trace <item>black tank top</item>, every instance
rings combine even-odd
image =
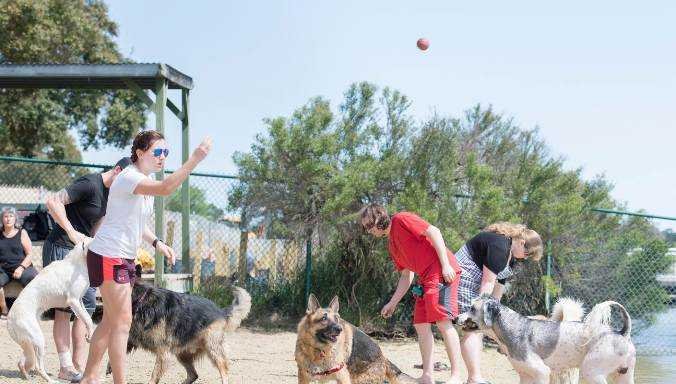
[[[20,228],[13,237],[5,237],[4,231],[0,231],[0,265],[6,272],[13,272],[25,258],[25,253],[21,241],[21,232]]]

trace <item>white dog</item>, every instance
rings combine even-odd
[[[606,384],[606,377],[611,376],[617,384],[634,384],[635,349],[630,339],[631,321],[626,309],[619,303],[608,301],[596,305],[582,322],[558,322],[529,319],[502,305],[495,299],[488,297],[482,297],[475,300],[470,311],[460,315],[457,322],[466,332],[481,331],[499,343],[502,350],[507,352],[510,362],[519,375],[521,384],[550,384],[550,374],[580,367],[580,376],[590,384]],[[618,308],[623,321],[621,330],[613,330],[609,325],[612,306]]]
[[[93,323],[81,300],[89,286],[89,282],[86,259],[87,248],[92,239],[88,238],[82,243],[78,243],[66,256],[63,260],[52,262],[46,267],[22,290],[9,311],[7,325],[11,338],[20,345],[23,351],[23,355],[18,364],[19,369],[27,380],[28,374],[34,367],[48,383],[56,383],[46,373],[44,364],[45,346],[45,341],[39,322],[41,314],[48,309],[70,307],[75,315],[84,322],[87,330],[87,340],[89,341],[94,329]]]
[[[539,315],[533,316],[529,316],[529,318],[537,320],[546,320],[558,322],[567,321],[572,321],[581,322],[583,319],[585,314],[584,305],[579,301],[572,298],[563,297],[558,299],[549,318]],[[550,375],[550,384],[579,384],[579,368],[571,368],[569,369],[563,369],[559,371],[552,371]],[[506,351],[502,352],[507,355]]]

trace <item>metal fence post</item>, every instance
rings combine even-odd
[[[192,269],[190,263],[190,196],[189,187],[190,179],[188,175],[183,183],[181,189],[181,245],[182,243],[181,251],[182,273],[191,273]],[[182,90],[182,110],[183,114],[182,125],[182,162],[186,163],[190,155],[189,150],[189,90]],[[193,278],[190,281],[191,291]]]
[[[548,283],[552,281],[551,274],[551,262],[552,260],[551,239],[547,239],[547,251],[546,274]],[[545,287],[545,299],[546,313],[549,314],[551,306],[551,299],[549,289],[548,287]]]
[[[240,284],[245,286],[246,284],[248,272],[248,261],[247,257],[248,247],[248,231],[242,229],[240,233],[239,254],[239,258],[238,262],[239,268],[239,274]]]
[[[312,237],[311,231],[306,241],[306,269],[305,273],[306,277],[305,288],[305,303],[309,302],[308,301],[311,289],[312,262]]]
[[[164,118],[164,109],[166,105],[167,97],[167,81],[159,78],[156,82],[156,92],[155,111],[156,123],[155,130],[164,135],[164,127],[165,123]],[[165,239],[164,226],[164,197],[160,196],[154,197],[155,221],[155,235],[161,239]],[[155,262],[154,285],[161,287],[165,286],[164,278],[165,266],[165,260],[163,254],[156,250],[155,253]],[[164,171],[161,170],[155,174],[156,180],[161,181],[164,179]]]

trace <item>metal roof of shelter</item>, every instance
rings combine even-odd
[[[155,89],[157,79],[165,79],[169,89],[185,89],[189,90],[193,88],[193,82],[192,78],[168,65],[159,63],[123,63],[121,64],[0,64],[0,88],[86,88],[109,89],[121,89],[128,88],[127,82],[131,80],[142,89]]]
[[[189,155],[189,94],[193,86],[192,78],[166,64],[156,63],[133,63],[107,64],[0,64],[0,89],[127,89],[135,93],[156,116],[155,130],[164,133],[164,111],[167,107],[182,123],[182,162],[187,162]],[[181,206],[182,222],[181,226],[182,246],[182,258],[185,272],[189,272],[190,258],[189,242],[190,210],[189,177],[182,183],[181,196]],[[155,228],[158,235],[164,233],[164,197],[158,196],[155,200]],[[181,91],[181,100],[179,106],[173,103],[168,97],[168,89],[177,89]],[[155,268],[155,284],[164,284],[164,268]],[[156,265],[164,265],[164,256],[156,251]],[[164,172],[160,171],[155,175],[158,180],[164,179]],[[154,101],[150,94],[148,90],[155,95]]]

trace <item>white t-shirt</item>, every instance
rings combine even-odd
[[[154,199],[152,196],[138,195],[132,193],[140,181],[149,177],[140,172],[135,165],[129,165],[115,179],[110,187],[106,211],[103,221],[88,249],[104,257],[134,259],[136,258],[137,250],[141,245],[144,229],[153,211],[153,203]]]

